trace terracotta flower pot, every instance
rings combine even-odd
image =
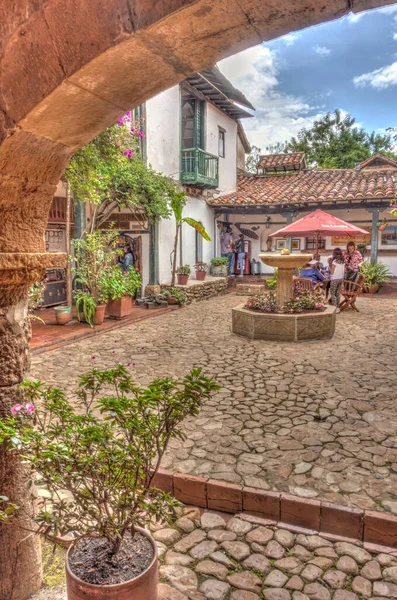
[[[369,285],[367,289],[368,289],[368,293],[373,294],[377,293],[379,290],[379,284],[371,284],[373,285]]]
[[[189,279],[189,275],[181,274],[178,273],[177,276],[178,284],[181,285],[187,285],[188,279]]]
[[[69,322],[70,322],[71,318],[71,307],[67,306],[58,306],[60,307],[55,307],[55,313],[56,321],[57,325],[64,325]]]
[[[169,296],[168,298],[167,296],[167,301],[168,305],[176,305],[177,303],[177,299],[175,297],[171,296]]]
[[[106,305],[104,304],[95,307],[95,311],[93,323],[96,326],[103,324],[105,316],[105,313]]]
[[[136,529],[150,540],[154,551],[154,557],[148,569],[134,579],[120,584],[106,585],[95,585],[86,583],[72,573],[69,567],[69,555],[73,551],[73,547],[69,548],[66,558],[66,572],[67,594],[68,600],[158,600],[158,558],[157,547],[153,539],[146,530],[137,527]]]
[[[201,281],[205,279],[206,275],[206,271],[196,271],[196,280],[201,280]]]
[[[379,226],[378,229],[380,231],[385,231],[387,228],[387,224],[383,224]]]
[[[124,296],[116,300],[109,300],[107,304],[106,313],[110,316],[119,319],[124,318],[131,312],[132,308],[132,302],[130,296]]]

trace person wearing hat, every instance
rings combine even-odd
[[[311,279],[314,285],[316,285],[320,282],[322,282],[325,278],[317,268],[318,262],[316,259],[313,259],[307,263],[300,272],[300,277],[302,278]]]

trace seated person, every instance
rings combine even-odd
[[[311,279],[314,285],[318,283],[323,281],[325,278],[321,273],[316,267],[318,261],[314,259],[306,264],[300,271],[300,277],[303,278]]]

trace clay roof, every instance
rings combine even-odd
[[[379,170],[358,170],[353,169],[333,170],[306,170],[283,175],[268,175],[262,176],[240,172],[236,191],[213,199],[208,203],[212,206],[222,206],[226,207],[241,206],[249,206],[314,203],[341,202],[381,199],[391,199],[397,197],[397,168],[393,170],[389,169]]]
[[[393,168],[397,169],[397,161],[383,155],[379,154],[375,154],[358,165],[357,167],[361,169],[370,168],[377,168],[377,169],[386,167],[387,168]]]
[[[258,170],[268,171],[293,171],[302,169],[306,167],[306,160],[304,152],[297,152],[295,153],[273,154],[260,156],[257,166]]]

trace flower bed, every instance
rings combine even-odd
[[[325,307],[324,297],[320,291],[301,291],[295,287],[293,298],[281,307],[278,307],[276,301],[276,295],[274,291],[258,296],[250,297],[243,308],[259,312],[268,313],[275,313],[294,314],[315,311],[324,311]]]

